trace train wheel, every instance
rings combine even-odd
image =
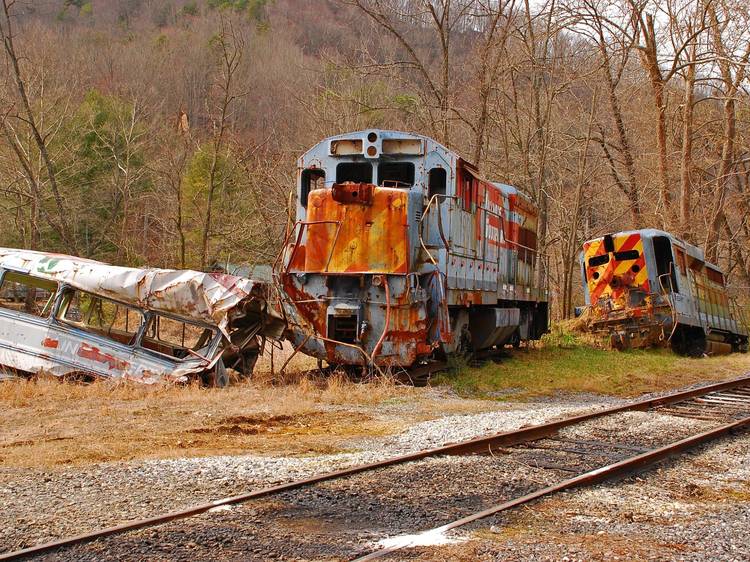
[[[680,326],[670,340],[671,349],[676,353],[684,356],[697,358],[701,357],[706,353],[707,343],[705,334],[702,329],[686,326]]]
[[[686,341],[685,355],[689,357],[696,358],[702,357],[706,352],[707,344],[704,334],[696,335],[691,335]]]

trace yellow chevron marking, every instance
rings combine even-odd
[[[640,286],[644,285],[648,278],[648,276],[646,268],[645,267],[639,271],[635,278],[635,285]]]

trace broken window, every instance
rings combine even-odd
[[[681,274],[684,275],[686,274],[686,261],[684,252],[678,248],[675,247],[674,250],[677,261]]]
[[[9,271],[5,271],[0,288],[0,307],[23,312],[44,318],[49,317],[54,301],[58,286],[56,282],[38,278],[25,274]]]
[[[391,187],[409,187],[414,184],[415,172],[414,164],[410,162],[383,162],[378,165],[378,182],[380,186]]]
[[[336,172],[336,182],[339,183],[349,182],[360,183],[372,183],[373,173],[372,165],[368,162],[351,162],[347,163],[341,163],[337,165]]]
[[[429,171],[428,180],[428,197],[431,198],[435,195],[446,195],[447,179],[447,173],[445,169],[441,168],[434,168]]]
[[[310,192],[317,189],[321,189],[325,187],[325,171],[321,169],[304,169],[301,175],[300,198],[300,203],[303,207],[307,207],[308,198]]]
[[[143,339],[142,346],[153,351],[176,358],[202,357],[206,355],[209,347],[213,340],[216,331],[210,328],[160,315],[153,315],[150,319]]]
[[[657,268],[657,276],[659,277],[660,283],[665,289],[670,290],[679,294],[676,277],[676,264],[675,266],[672,250],[672,245],[670,239],[664,236],[658,236],[653,238],[654,255]]]
[[[79,290],[68,290],[64,296],[57,317],[65,323],[94,334],[104,336],[127,345],[133,345],[143,322],[143,316],[141,312],[135,309],[113,301]]]
[[[724,286],[724,278],[721,272],[710,267],[706,267],[706,274],[709,280],[721,286]]]

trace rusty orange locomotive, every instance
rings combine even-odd
[[[373,365],[409,367],[439,355],[486,349],[539,338],[548,328],[547,290],[540,284],[542,263],[536,245],[537,210],[528,198],[509,185],[486,181],[468,161],[430,138],[414,134],[376,129],[349,133],[325,139],[306,152],[298,161],[296,222],[290,230],[275,271],[288,324],[288,336],[298,350],[334,365]]]
[[[706,261],[702,250],[660,230],[645,229],[611,234],[586,242],[580,255],[586,301],[590,308],[588,326],[591,331],[607,335],[612,346],[620,349],[667,345],[680,354],[695,355],[748,351],[748,327],[741,310],[728,295],[724,274],[718,267]]]

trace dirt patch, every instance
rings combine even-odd
[[[493,403],[445,398],[439,391],[399,386],[386,380],[365,384],[354,384],[340,377],[326,379],[299,378],[294,384],[276,385],[248,382],[220,390],[193,386],[181,387],[169,386],[151,387],[103,382],[86,385],[62,383],[55,379],[9,381],[0,384],[0,404],[4,423],[0,425],[0,467],[25,467],[71,465],[125,460],[260,453],[274,455],[327,454],[352,450],[352,438],[392,434],[418,421],[434,418],[448,411],[467,412],[493,409]]]
[[[356,412],[343,414],[332,412],[313,412],[306,414],[292,416],[284,415],[263,417],[257,416],[230,416],[219,420],[214,424],[209,426],[190,429],[186,432],[195,434],[238,435],[280,434],[289,435],[321,435],[325,434],[355,437],[363,433],[382,435],[390,432],[372,416]],[[393,428],[393,423],[386,423],[387,427]]]

